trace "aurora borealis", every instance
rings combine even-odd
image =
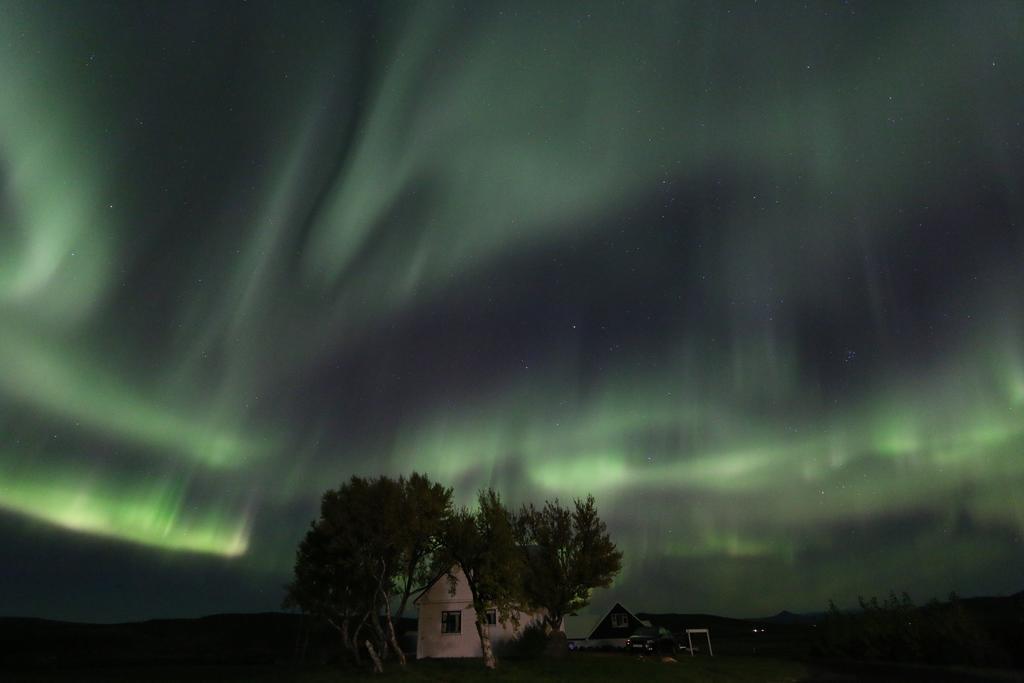
[[[913,596],[999,594],[1024,589],[1024,6],[1017,2],[284,3],[0,2],[0,541],[17,561],[0,563],[0,614],[102,620],[277,609],[299,540],[324,490],[351,476],[422,471],[454,487],[462,502],[490,484],[514,502],[593,493],[625,560],[614,598],[636,610],[706,612],[750,616],[907,589]]]

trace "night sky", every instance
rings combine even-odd
[[[618,599],[634,610],[760,615],[906,590],[914,597],[1010,593],[1024,588],[1024,9],[1020,2],[421,3],[0,2],[0,613],[96,621],[278,609],[300,539],[324,491],[351,476],[423,472],[454,487],[461,503],[489,484],[514,503],[592,494],[625,556],[621,577],[597,603]]]

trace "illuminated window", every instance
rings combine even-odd
[[[611,616],[611,624],[613,628],[624,628],[628,627],[629,623],[629,619],[627,614],[621,613],[613,613]]]
[[[457,634],[461,633],[461,611],[443,611],[441,617],[441,631],[445,634]]]

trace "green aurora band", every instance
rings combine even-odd
[[[173,36],[127,3],[96,7],[0,0],[0,460],[0,506],[36,534],[36,522],[171,553],[223,556],[243,573],[279,586],[321,491],[353,474],[428,472],[469,500],[480,486],[495,485],[514,502],[594,493],[627,560],[617,585],[646,609],[647,584],[703,594],[664,608],[739,612],[821,608],[828,598],[909,588],[921,593],[1019,590],[1024,520],[1024,241],[1022,92],[1024,7],[1018,3],[899,5],[750,8],[714,3],[597,4],[581,15],[575,5],[380,5],[371,30],[342,3],[232,11],[232,20],[198,3],[164,8]],[[529,337],[502,368],[466,370],[450,351]],[[579,305],[593,286],[606,312],[665,324],[595,342],[610,322]],[[909,274],[961,252],[934,246],[930,234],[948,244],[984,244],[950,266],[951,276],[908,285]],[[561,291],[538,294],[530,279],[567,255],[579,259]],[[852,338],[808,347],[807,320],[842,328],[847,315],[862,321]],[[439,389],[403,384],[413,356],[435,360]],[[447,326],[451,337],[416,356],[415,331]],[[971,223],[955,213],[971,203],[998,206]],[[654,316],[642,317],[649,285],[662,303]],[[670,256],[685,236],[686,258]]]

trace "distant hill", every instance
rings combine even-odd
[[[732,618],[700,613],[690,614],[666,613],[637,613],[639,618],[651,621],[655,625],[664,627],[674,632],[681,632],[688,628],[714,628],[724,633],[752,631],[755,626],[762,625],[807,625],[820,622],[825,617],[824,613],[797,614],[787,611],[783,611],[773,616],[754,618]]]
[[[799,614],[783,610],[777,614],[769,617],[750,619],[747,621],[769,624],[812,624],[820,622],[825,618],[826,614],[822,612]]]
[[[280,613],[259,614],[222,614],[193,619],[163,619],[117,624],[92,624],[20,618],[0,618],[0,664],[88,663],[95,664],[160,661],[190,663],[269,663],[289,659],[301,644],[303,635],[309,630],[309,623],[299,615]]]
[[[688,629],[709,629],[713,653],[723,655],[744,655],[759,654],[779,656],[804,656],[808,653],[816,624],[800,615],[784,612],[766,619],[738,619],[706,614],[638,613],[638,617],[650,621],[653,625],[663,627],[676,634],[682,634]],[[701,651],[707,646],[704,635],[693,638],[693,644]]]
[[[311,618],[289,613],[254,613],[250,614],[220,614],[192,619],[163,619],[115,624],[94,624],[11,617],[0,618],[0,667],[77,664],[96,665],[163,662],[178,664],[236,664],[257,665],[297,661],[319,662],[328,661],[336,655],[338,637],[332,629]],[[415,620],[403,618],[400,628],[415,630]]]
[[[665,613],[637,613],[638,618],[649,621],[654,625],[663,627],[674,633],[684,631],[689,628],[709,628],[723,634],[732,633],[745,633],[751,630],[751,623],[746,620],[699,613],[693,614]]]

